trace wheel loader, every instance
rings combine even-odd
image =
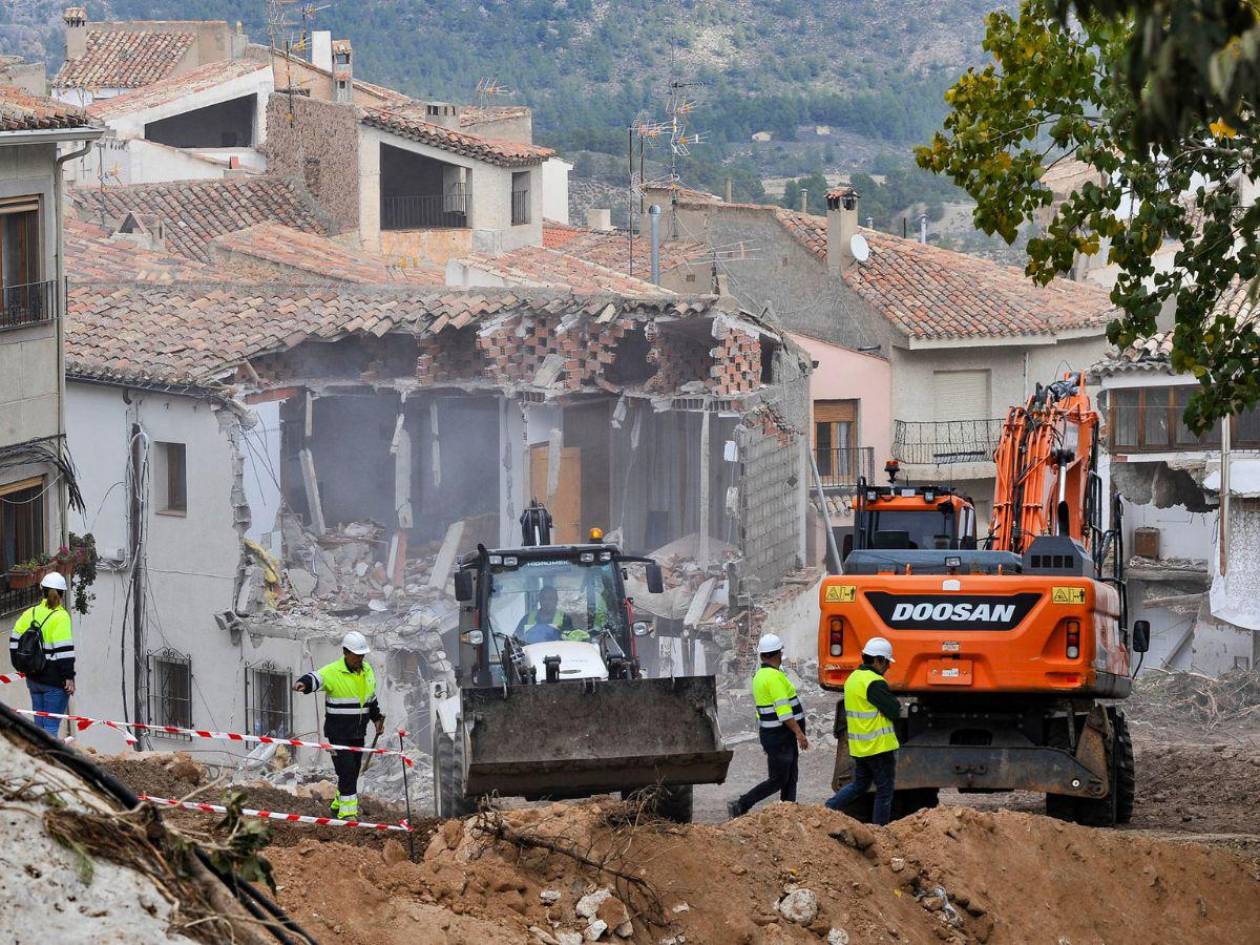
[[[860,484],[854,502],[855,522],[840,575],[825,578],[820,588],[819,673],[822,687],[838,691],[860,663],[864,641],[879,635],[891,641],[896,661],[885,678],[902,700],[903,715],[892,721],[899,741],[894,817],[936,804],[941,787],[976,793],[1020,790],[1044,793],[1049,815],[1094,825],[1125,823],[1132,814],[1135,778],[1133,746],[1119,701],[1130,695],[1130,655],[1147,651],[1150,629],[1145,620],[1128,625],[1119,501],[1113,507],[1110,529],[1103,531],[1101,485],[1097,472],[1099,418],[1089,402],[1082,376],[1069,374],[1009,410],[994,457],[997,477],[989,535],[978,540],[974,504],[947,486],[898,484],[896,463],[889,463],[889,485]],[[833,783],[837,788],[851,777],[842,702],[835,723],[839,744]],[[869,817],[870,794],[849,811]]]
[[[724,747],[717,720],[716,685],[713,675],[648,679],[641,672],[636,647],[650,633],[647,623],[637,621],[623,582],[627,565],[643,564],[649,593],[662,593],[661,568],[650,559],[624,554],[596,529],[586,544],[550,544],[551,519],[544,507],[534,504],[522,514],[523,546],[490,550],[481,546],[460,559],[453,579],[460,612],[454,686],[434,682],[430,699],[435,807],[438,817],[456,817],[472,813],[485,795],[557,800],[618,792],[627,797],[642,791],[659,816],[682,822],[691,820],[693,785],[723,782],[733,753]]]

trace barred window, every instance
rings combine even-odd
[[[246,667],[246,720],[248,733],[255,735],[286,738],[292,736],[292,674],[268,662]]]
[[[185,728],[192,727],[192,680],[190,656],[170,648],[148,653],[148,716],[150,724],[175,726]]]

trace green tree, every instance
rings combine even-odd
[[[950,111],[931,144],[915,152],[920,166],[949,177],[976,200],[976,227],[1013,243],[1021,227],[1053,205],[1052,193],[1040,181],[1048,168],[1071,158],[1092,166],[1101,182],[1087,182],[1056,207],[1048,225],[1028,242],[1027,273],[1041,285],[1069,270],[1076,255],[1105,252],[1120,272],[1111,296],[1122,314],[1108,328],[1110,341],[1121,346],[1156,330],[1156,316],[1168,306],[1176,309],[1173,368],[1193,374],[1202,384],[1186,411],[1187,423],[1202,430],[1216,418],[1252,407],[1260,397],[1260,340],[1252,323],[1218,302],[1239,285],[1253,285],[1260,270],[1260,206],[1245,206],[1234,180],[1260,180],[1259,122],[1250,98],[1242,97],[1225,113],[1214,112],[1210,95],[1196,100],[1178,99],[1175,121],[1152,121],[1158,109],[1148,95],[1161,65],[1135,61],[1134,49],[1172,50],[1174,45],[1148,46],[1122,4],[1106,0],[1078,4],[1083,16],[1064,22],[1058,0],[1023,0],[1016,16],[1002,11],[989,14],[984,48],[994,61],[981,69],[969,69],[946,94]],[[1172,271],[1156,272],[1152,257],[1169,240],[1179,244]],[[1185,7],[1218,6],[1217,0],[1195,0]],[[1144,143],[1155,134],[1163,140],[1157,150]],[[1134,95],[1133,76],[1147,76]],[[1189,36],[1176,38],[1175,48],[1184,49]],[[1130,5],[1168,7],[1165,2]],[[1193,34],[1204,39],[1205,26]]]

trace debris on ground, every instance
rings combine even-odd
[[[1131,697],[1122,704],[1133,727],[1165,732],[1242,731],[1260,734],[1260,670],[1233,670],[1215,678],[1193,672],[1168,672],[1151,668],[1137,677]]]
[[[421,863],[387,863],[379,851],[312,840],[273,853],[281,900],[313,933],[349,945],[400,945],[621,942],[637,945],[680,943],[896,943],[900,945],[1013,945],[1062,941],[1141,945],[1154,941],[1246,941],[1260,925],[1260,875],[1255,864],[1222,849],[1166,843],[1116,831],[1095,830],[1027,814],[942,808],[918,814],[885,829],[871,829],[872,843],[865,851],[837,841],[855,822],[824,808],[776,804],[721,826],[668,824],[627,816],[624,804],[596,801],[521,809],[447,822],[434,834]],[[1078,882],[1046,883],[1046,876],[1089,876],[1090,896],[1081,896]]]

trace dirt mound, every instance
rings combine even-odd
[[[314,796],[300,796],[258,781],[237,785],[204,781],[194,769],[185,769],[167,757],[156,755],[137,760],[122,755],[94,760],[132,791],[159,797],[221,803],[224,794],[229,788],[241,791],[245,796],[243,806],[248,808],[327,817],[330,812],[328,800]],[[391,834],[369,830],[329,828],[270,821],[273,845],[284,846],[301,843],[317,832],[320,839],[336,839],[340,845],[381,848]],[[361,820],[385,823],[397,823],[407,818],[403,805],[382,803],[369,796],[361,795],[360,816]],[[186,823],[195,822],[208,830],[214,820],[207,814],[166,809],[162,813],[164,818]],[[426,843],[439,822],[431,818],[418,816],[413,819],[420,833],[416,840],[418,847]]]
[[[594,934],[601,942],[769,945],[794,942],[1017,945],[1064,942],[1145,945],[1152,941],[1243,942],[1260,926],[1260,878],[1254,864],[1221,849],[1156,841],[1126,833],[1092,830],[1028,814],[941,807],[880,830],[817,807],[777,805],[720,826],[626,822],[626,809],[607,801],[519,810],[444,824],[417,865],[401,859],[399,849],[379,852],[314,841],[274,852],[281,903],[315,934],[350,945],[427,945],[431,943],[577,945]]]
[[[1204,746],[1139,743],[1138,762],[1138,801],[1134,810],[1133,826],[1151,829],[1182,830],[1197,832],[1260,834],[1260,746],[1220,744]]]

